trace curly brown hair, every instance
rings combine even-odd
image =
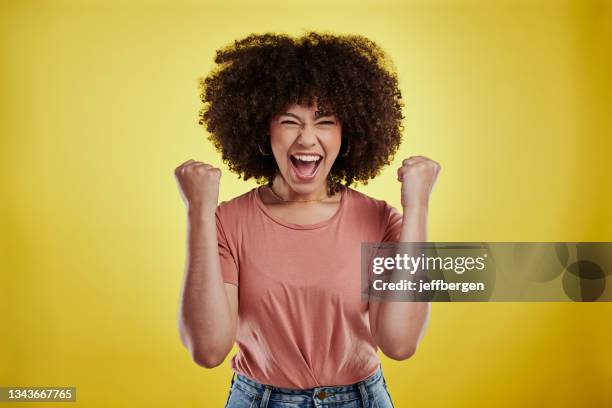
[[[231,170],[246,179],[254,178],[260,183],[271,183],[278,170],[273,155],[263,155],[261,151],[270,151],[269,125],[272,118],[292,104],[311,106],[316,103],[317,109],[333,113],[341,123],[342,129],[341,153],[334,162],[328,178],[329,192],[338,191],[343,183],[348,186],[355,182],[365,183],[378,174],[382,167],[390,163],[401,141],[403,103],[396,73],[392,63],[383,50],[373,41],[358,35],[336,35],[310,32],[298,38],[272,33],[252,34],[216,51],[216,67],[208,76],[199,78],[201,106],[198,123],[205,126],[211,141]]]

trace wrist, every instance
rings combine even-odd
[[[190,222],[215,222],[215,208],[209,208],[197,206],[189,207],[188,212],[188,217]]]
[[[404,210],[412,210],[427,211],[429,206],[429,200],[426,198],[422,199],[421,199],[406,201],[402,201],[402,206]]]

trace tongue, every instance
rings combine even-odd
[[[299,173],[303,176],[312,176],[316,168],[316,161],[311,161],[307,162],[307,161],[296,160],[295,163],[296,167]]]

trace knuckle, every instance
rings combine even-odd
[[[218,171],[219,170],[214,168],[211,166],[207,165],[205,166],[199,166],[198,169],[198,174],[202,176],[208,180],[214,180],[218,178],[219,176]]]

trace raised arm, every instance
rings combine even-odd
[[[416,351],[419,341],[423,337],[429,316],[429,302],[406,302],[374,301],[369,304],[369,313],[371,332],[376,343],[383,353],[394,360],[403,360],[412,356]],[[402,199],[403,215],[400,242],[427,242],[427,221],[429,202],[429,197],[440,170],[440,165],[436,162],[422,156],[414,156],[403,161],[402,167],[398,171],[398,179],[402,184]]]
[[[204,163],[190,160],[176,168],[175,174],[187,211],[187,250],[184,277],[181,290],[178,320],[180,338],[189,351],[194,361],[203,367],[212,368],[222,363],[230,351],[235,341],[238,309],[238,289],[234,284],[223,283],[218,248],[215,212],[218,201],[219,185],[221,174],[220,170]]]

